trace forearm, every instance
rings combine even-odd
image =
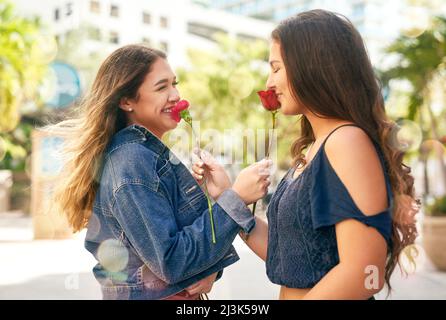
[[[268,234],[268,226],[266,221],[258,217],[255,217],[256,222],[255,226],[249,234],[250,235],[245,235],[244,233],[240,233],[241,237],[252,251],[263,260],[266,261],[267,256]]]
[[[305,295],[303,299],[308,300],[364,300],[368,299],[375,294],[379,292],[382,286],[375,288],[367,288],[367,284],[366,279],[369,275],[365,271],[365,267],[363,268],[360,266],[355,267],[339,264],[332,269]]]

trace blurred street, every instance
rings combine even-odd
[[[83,247],[84,232],[69,240],[32,240],[32,221],[30,217],[19,212],[14,213],[4,213],[0,215],[0,256],[2,261],[0,269],[0,299],[101,299],[100,289],[90,269],[95,265],[95,260]],[[231,300],[236,299],[245,300],[258,299],[263,300],[278,298],[278,286],[270,283],[265,273],[264,263],[248,249],[238,237],[234,244],[240,256],[240,261],[226,269],[223,278],[215,284],[209,299]],[[395,271],[392,283],[394,288],[394,292],[390,299],[446,299],[446,273],[435,271],[427,259],[422,265],[417,266],[417,272],[404,279],[399,276],[399,271]],[[385,292],[375,298],[380,299],[385,299]]]

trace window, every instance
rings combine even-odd
[[[164,29],[168,28],[168,19],[165,17],[161,17],[160,20],[160,24],[161,28],[165,28]]]
[[[212,41],[216,42],[215,41],[214,35],[217,33],[226,33],[225,30],[211,26],[195,22],[189,22],[187,28],[189,34],[195,35],[206,39]]]
[[[119,42],[119,34],[117,32],[113,31],[111,31],[110,34],[110,42],[116,44],[120,43]]]
[[[160,46],[161,50],[165,52],[166,53],[167,53],[169,48],[168,47],[168,43],[163,41],[161,43],[160,41]]]
[[[100,13],[100,5],[99,1],[90,1],[90,12],[95,13]]]
[[[73,8],[73,4],[71,3],[67,3],[66,8],[66,15],[67,17],[72,15],[73,11],[72,6]]]
[[[151,24],[151,15],[149,13],[145,12],[143,12],[143,23],[146,24]]]
[[[54,11],[54,19],[55,21],[59,21],[60,17],[60,11],[57,7]]]
[[[119,7],[116,5],[111,5],[110,10],[110,16],[115,17],[119,17]]]

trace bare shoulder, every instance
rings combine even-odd
[[[372,141],[365,131],[357,127],[351,126],[347,126],[338,129],[327,140],[325,146],[325,152],[332,167],[346,188],[358,208],[366,215],[373,215],[381,212],[387,208],[387,194],[385,185],[384,172],[376,149]]]

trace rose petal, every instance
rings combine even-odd
[[[263,90],[257,92],[264,108],[270,111],[274,111],[280,108],[280,103],[274,90]]]

